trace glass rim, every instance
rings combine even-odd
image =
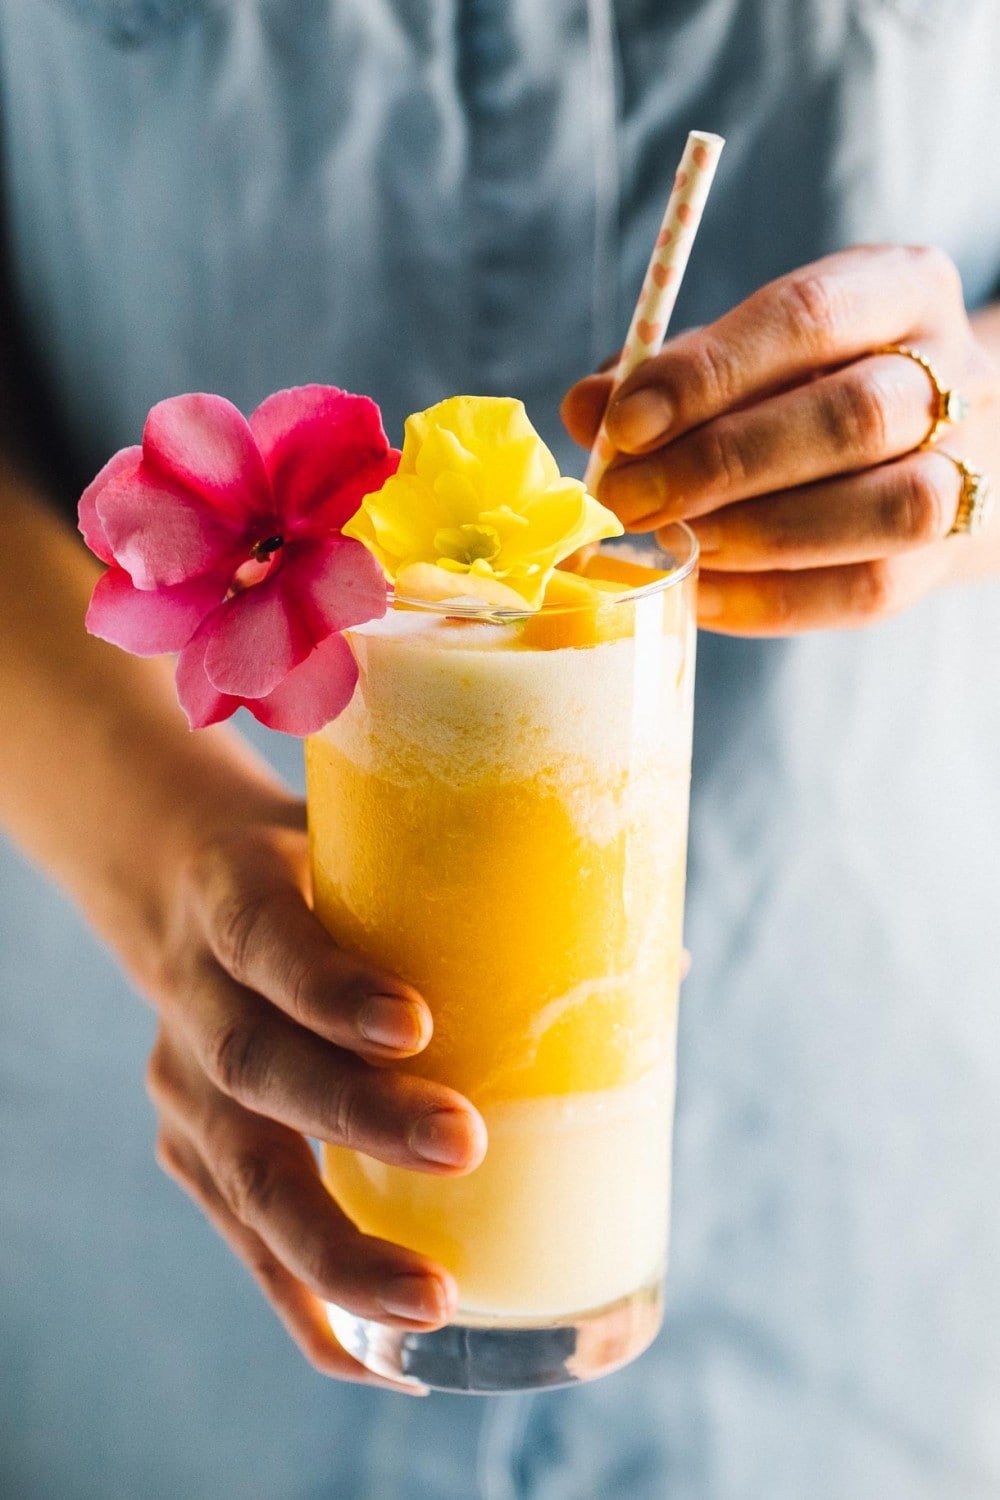
[[[594,608],[590,602],[543,604],[536,609],[516,609],[458,596],[453,600],[427,600],[400,594],[390,586],[388,593],[388,608],[398,603],[406,608],[455,619],[485,620],[495,623],[515,622],[545,614],[569,614]],[[600,596],[601,608],[612,608],[639,600],[675,587],[691,576],[698,564],[700,549],[697,536],[685,522],[678,520],[659,528],[657,533],[678,532],[685,538],[688,554],[682,562],[664,572],[663,576],[620,593]],[[628,542],[628,534],[624,537],[609,538],[598,545],[598,552],[608,544]],[[606,550],[612,554],[616,548],[611,544]],[[657,551],[664,549],[656,542]]]

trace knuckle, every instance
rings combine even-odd
[[[303,955],[297,954],[285,975],[284,991],[289,1012],[299,1023],[312,1027],[320,1010],[329,1010],[330,988],[329,982],[324,987],[323,980],[326,968],[321,954]]]
[[[847,378],[830,383],[827,389],[818,391],[821,419],[829,434],[850,452],[869,459],[885,453],[887,437],[887,416],[883,394],[871,379]]]
[[[918,245],[910,247],[910,253],[925,278],[939,291],[948,293],[962,300],[963,294],[961,275],[953,258],[941,247],[934,245]]]
[[[263,889],[236,889],[229,892],[220,903],[215,914],[215,944],[218,957],[232,976],[241,983],[247,979],[249,957],[259,935],[261,918],[271,893]]]
[[[826,353],[836,344],[839,327],[842,319],[841,299],[835,290],[833,280],[818,273],[808,276],[792,277],[784,283],[781,292],[781,302],[783,313],[794,335],[799,339],[805,338],[810,346],[820,353]]]
[[[896,604],[896,579],[892,568],[885,558],[858,565],[854,586],[854,604],[856,612],[864,619],[876,620],[883,618],[892,612]]]
[[[195,840],[186,853],[180,872],[180,882],[189,899],[198,905],[206,901],[210,902],[230,887],[232,880],[232,852],[227,843],[215,837]]]
[[[364,1103],[363,1098],[363,1086],[357,1073],[345,1070],[337,1082],[333,1100],[333,1127],[336,1143],[354,1149],[362,1149]]]
[[[915,545],[935,541],[944,531],[945,498],[937,464],[924,461],[905,465],[900,473],[892,521],[892,533]]]
[[[280,1292],[286,1280],[286,1273],[278,1261],[265,1250],[261,1250],[251,1254],[248,1259],[249,1269],[261,1286],[267,1296]]]
[[[238,1016],[229,1020],[210,1040],[206,1061],[206,1069],[212,1081],[228,1096],[238,1098],[253,1093],[259,1069],[262,1023],[252,1016]]]
[[[343,1293],[345,1268],[343,1247],[335,1243],[326,1243],[316,1249],[309,1268],[315,1285],[334,1300]]]
[[[721,410],[731,405],[740,387],[739,357],[731,345],[719,339],[704,335],[683,363],[677,383],[677,396],[680,401],[690,401],[690,392],[695,392],[697,397],[695,404],[702,410]]]
[[[162,1130],[157,1136],[154,1147],[154,1158],[157,1165],[164,1174],[173,1180],[178,1180],[182,1175],[180,1157],[173,1139]]]
[[[170,1079],[165,1050],[162,1039],[158,1038],[154,1045],[147,1062],[145,1077],[145,1085],[147,1094],[154,1104],[158,1104],[166,1098],[170,1090]]]
[[[220,1185],[227,1203],[238,1218],[245,1222],[266,1213],[273,1199],[277,1183],[276,1173],[269,1156],[257,1150],[248,1149],[239,1152],[220,1174]]]
[[[767,600],[768,610],[772,626],[780,630],[793,625],[796,614],[796,605],[792,575],[786,576],[779,572],[774,575]]]
[[[692,441],[692,454],[695,468],[700,474],[702,482],[710,491],[733,493],[743,491],[751,477],[751,459],[736,428],[718,422],[708,424]]]
[[[800,527],[795,524],[795,511],[778,501],[760,512],[754,522],[754,542],[759,549],[775,559],[793,555],[801,550],[803,539]]]

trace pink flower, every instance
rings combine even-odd
[[[90,549],[110,566],[95,587],[86,621],[89,632],[140,656],[179,651],[176,688],[192,729],[223,720],[243,704],[263,724],[298,735],[314,732],[347,706],[358,672],[342,630],[384,614],[387,584],[368,550],[339,532],[367,494],[377,490],[397,468],[400,453],[389,447],[378,408],[369,398],[317,385],[279,391],[265,400],[247,420],[229,401],[212,394],[188,394],[162,401],[148,413],[141,446],[123,449],[112,458],[80,498],[78,524]]]

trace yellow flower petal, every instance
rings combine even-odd
[[[411,556],[420,556],[424,552],[426,529],[429,518],[436,515],[439,525],[446,524],[450,518],[448,511],[438,503],[434,495],[411,476],[396,475],[386,481],[381,490],[366,498],[359,510],[343,528],[343,533],[363,543],[378,560],[388,575],[392,577],[399,559]]]
[[[454,470],[443,470],[434,477],[432,490],[453,524],[476,524],[481,513],[480,493],[482,477],[480,473],[473,477],[466,468]]]
[[[368,498],[344,531],[368,547],[400,590],[405,576],[409,593],[418,587],[436,591],[425,597],[451,599],[457,586],[494,605],[514,599],[532,609],[539,607],[555,564],[587,544],[622,532],[621,523],[574,479],[561,478],[553,456],[532,427],[522,402],[508,398],[455,396],[407,419],[399,472]]]
[[[469,451],[450,430],[432,427],[413,456],[413,473],[426,484],[433,485],[438,476],[446,474],[463,476],[467,483],[478,493],[482,483],[482,464],[477,455]]]
[[[524,610],[523,596],[495,578],[471,578],[468,573],[455,573],[433,563],[421,562],[409,565],[400,571],[395,583],[396,594],[402,599],[435,603],[443,603],[447,601],[482,602],[496,609]]]

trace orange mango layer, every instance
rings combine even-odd
[[[386,965],[416,985],[429,1001],[436,1025],[433,1040],[419,1061],[420,1072],[468,1093],[476,1102],[610,1088],[628,1081],[658,1059],[677,989],[684,868],[685,787],[678,786],[674,856],[668,871],[654,845],[664,830],[636,817],[600,846],[583,837],[562,798],[538,781],[464,785],[459,780],[399,786],[359,768],[318,735],[306,744],[316,912],[340,944]]]

